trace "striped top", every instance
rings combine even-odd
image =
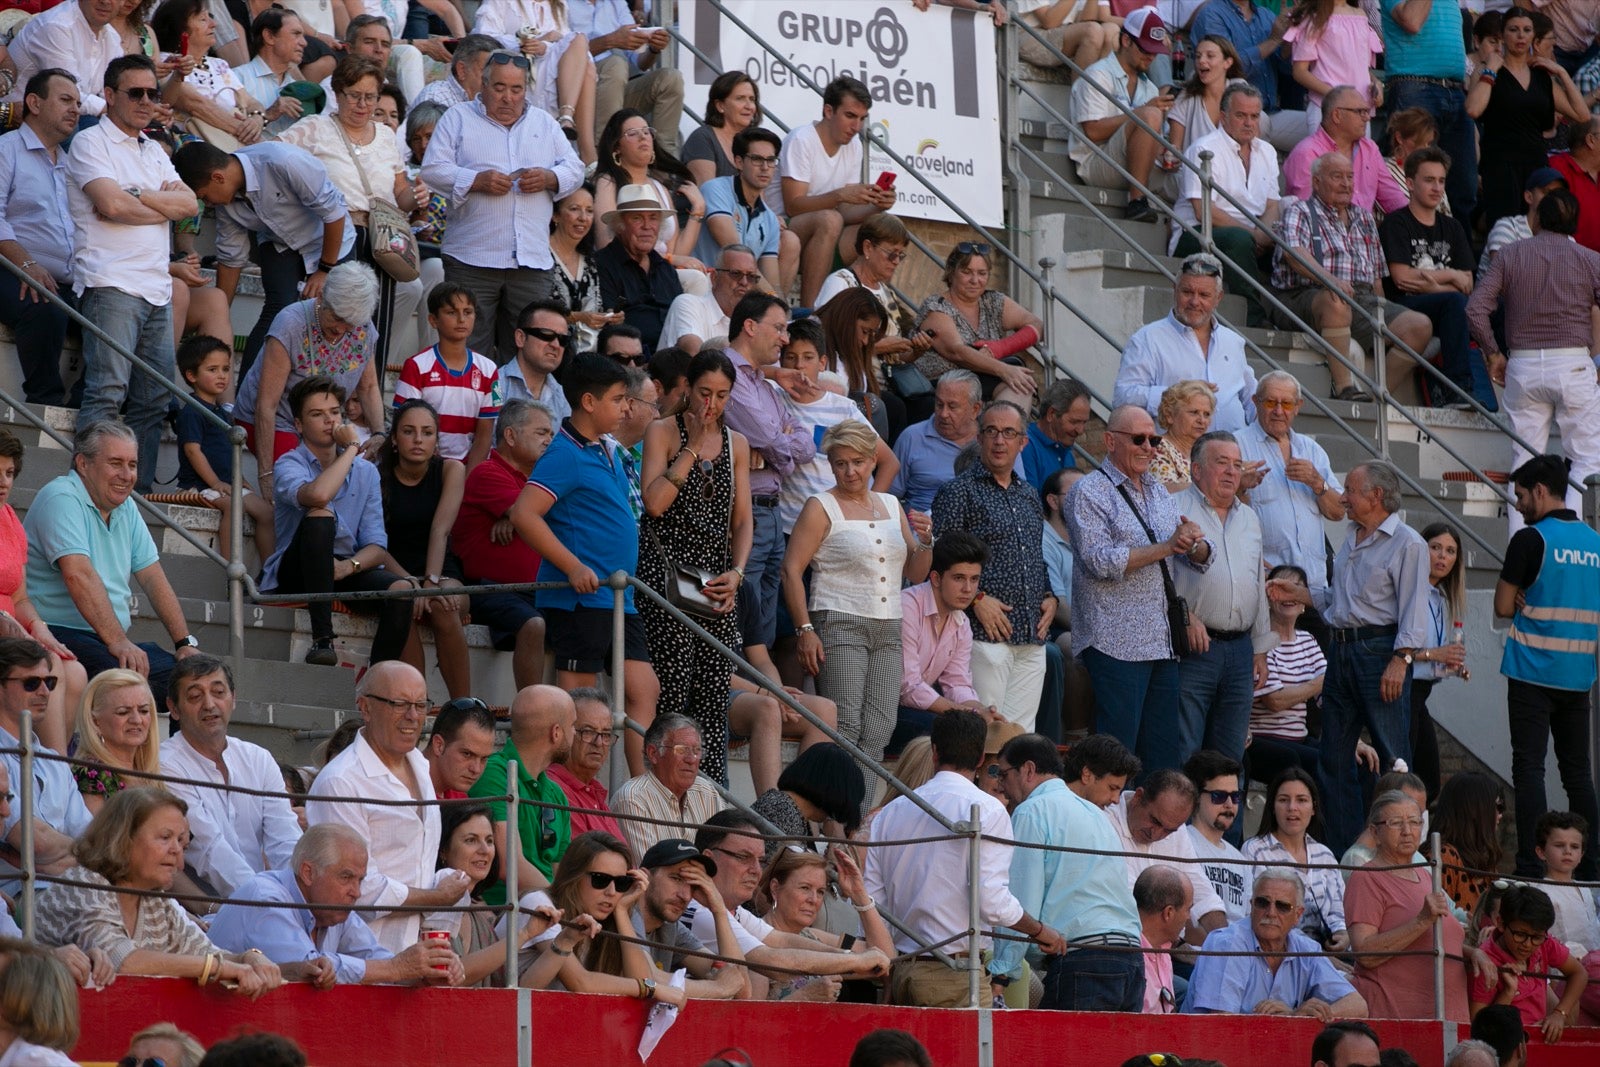
[[[470,450],[479,420],[496,420],[499,411],[497,366],[490,358],[469,350],[467,365],[459,371],[447,365],[436,345],[410,358],[402,370],[395,391],[396,408],[411,399],[423,399],[433,406],[439,415],[438,454],[448,459],[465,460]]]
[[[1265,686],[1255,692],[1255,702],[1251,708],[1250,731],[1252,735],[1304,742],[1308,734],[1306,723],[1306,703],[1301,701],[1282,711],[1272,711],[1261,701],[1264,696],[1289,686],[1302,684],[1325,675],[1327,662],[1319,646],[1310,633],[1297,630],[1293,639],[1279,644],[1267,653],[1267,680]]]

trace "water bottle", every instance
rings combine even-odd
[[[1450,642],[1452,646],[1462,648],[1465,652],[1465,639],[1463,622],[1457,619],[1454,623]],[[1464,660],[1461,666],[1452,668],[1449,673],[1459,677],[1466,677],[1466,668]]]

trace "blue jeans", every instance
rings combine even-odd
[[[148,493],[155,478],[161,424],[170,398],[167,386],[143,371],[135,371],[132,362],[108,347],[92,331],[85,331],[83,339],[85,391],[77,422],[79,429],[95,422],[123,417],[138,442],[138,469],[135,490]],[[176,377],[171,305],[155,306],[132,294],[110,288],[89,288],[80,296],[79,311],[126,350],[132,352],[170,380]]]
[[[898,708],[896,726],[885,749],[886,756],[898,757],[906,745],[916,738],[930,733],[932,725],[939,713],[901,705]]]
[[[1246,635],[1228,640],[1212,640],[1206,652],[1185,657],[1178,662],[1179,692],[1179,736],[1180,760],[1185,761],[1201,748],[1217,751],[1239,761],[1244,754],[1253,694],[1253,646],[1251,637]]]
[[[1435,293],[1398,295],[1395,302],[1428,317],[1439,340],[1442,369],[1447,377],[1469,395],[1475,393],[1466,315],[1466,296],[1456,291]],[[1443,393],[1442,387],[1427,375],[1434,393]],[[1459,398],[1444,392],[1443,401],[1450,402]]]
[[[1047,958],[1043,980],[1044,992],[1040,1009],[1079,1011],[1106,1011],[1138,1013],[1142,1011],[1145,983],[1143,956],[1137,952],[1089,948]]]
[[[1385,85],[1390,115],[1411,107],[1420,107],[1433,116],[1438,128],[1436,145],[1448,154],[1452,162],[1447,178],[1447,191],[1453,216],[1469,225],[1477,202],[1478,180],[1476,125],[1465,111],[1465,91],[1391,73]]]
[[[786,544],[777,506],[752,506],[753,520],[752,550],[746,568],[745,580],[740,589],[740,618],[744,644],[748,647],[759,645],[770,647],[776,638],[777,608],[780,597],[781,573]]]
[[[76,656],[91,680],[99,673],[121,666],[110,652],[106,644],[95,632],[55,625],[51,630],[58,640]],[[152,642],[138,642],[137,646],[147,654],[149,663],[148,681],[157,707],[164,708],[168,679],[176,661],[172,653]]]
[[[1145,775],[1156,769],[1180,767],[1183,761],[1179,748],[1178,728],[1179,706],[1179,671],[1175,660],[1121,661],[1091,647],[1081,656],[1089,673],[1096,698],[1096,732],[1110,733],[1141,758]]]
[[[1355,764],[1355,749],[1363,725],[1368,729],[1382,768],[1390,768],[1398,757],[1410,761],[1410,705],[1411,669],[1407,667],[1402,689],[1396,700],[1386,701],[1380,697],[1380,677],[1393,658],[1394,638],[1392,634],[1355,641],[1331,641],[1323,695],[1320,771],[1325,792],[1321,808],[1327,831],[1327,846],[1341,856],[1362,832],[1366,819],[1365,800]]]

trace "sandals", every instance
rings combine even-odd
[[[1357,385],[1352,384],[1334,392],[1332,399],[1351,402],[1372,402],[1374,399],[1372,395]]]
[[[558,122],[567,139],[574,142],[578,141],[578,133],[574,119],[574,107],[570,105],[562,105],[558,110]]]

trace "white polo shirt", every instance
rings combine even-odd
[[[137,297],[154,306],[166,306],[171,302],[172,282],[168,271],[171,226],[167,220],[146,224],[128,224],[109,221],[98,214],[85,188],[92,181],[108,177],[123,189],[135,187],[156,192],[165,183],[180,180],[164,151],[155,141],[140,134],[127,135],[105,116],[96,125],[77,134],[68,153],[67,168],[69,206],[79,240],[72,263],[74,291],[80,295],[88,288],[112,288]]]

